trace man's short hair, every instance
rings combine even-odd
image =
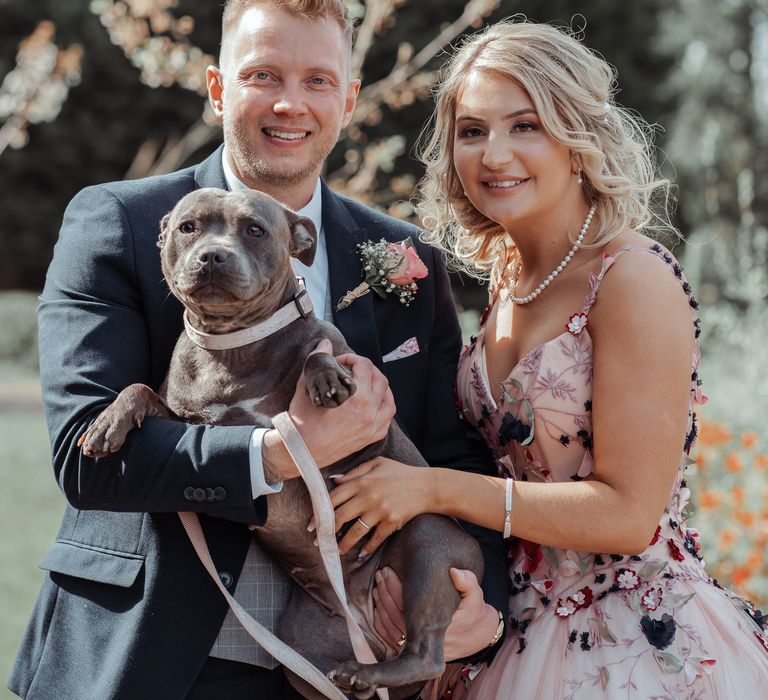
[[[244,12],[252,7],[263,6],[273,6],[284,10],[299,17],[310,20],[329,17],[336,21],[342,31],[343,36],[346,42],[349,55],[351,55],[354,27],[348,8],[344,0],[226,0],[224,7],[222,21],[222,50],[228,35]]]

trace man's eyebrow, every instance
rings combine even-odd
[[[527,107],[508,114],[503,117],[504,120],[515,118],[524,114],[537,114],[533,107]],[[468,114],[461,114],[456,118],[456,122],[465,120],[472,121],[483,121],[482,117],[478,117]]]
[[[257,55],[252,57],[246,57],[241,63],[239,67],[239,71],[252,70],[257,67],[269,70],[279,71],[281,67],[279,64],[269,59],[262,58]],[[340,67],[328,64],[319,64],[314,66],[303,67],[302,71],[307,74],[318,73],[330,74],[336,76],[340,75]]]

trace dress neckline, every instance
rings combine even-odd
[[[494,397],[488,375],[487,366],[487,361],[484,338],[486,328],[484,324],[481,328],[476,341],[479,353],[479,368],[484,390],[491,404],[493,412],[497,411],[505,402],[502,394],[498,403]],[[510,370],[506,377],[499,383],[502,384],[510,379],[518,368],[530,357],[547,346],[555,343],[570,335],[574,335],[570,331],[566,330],[558,335],[533,347],[520,358]],[[588,338],[591,344],[592,339],[586,327],[580,333]]]
[[[485,336],[487,316],[498,299],[500,287],[491,290],[491,298],[488,306],[481,319],[481,326],[477,338],[477,342],[480,346],[480,374],[485,392],[493,407],[494,412],[498,410],[499,406],[504,404],[503,393],[499,403],[494,399],[487,371],[487,360],[485,350]],[[601,259],[600,268],[597,274],[591,272],[588,285],[588,291],[582,309],[581,314],[588,315],[595,301],[597,289],[608,269],[619,255],[625,251],[637,247],[631,244],[627,244],[614,254],[604,253]],[[554,337],[535,346],[521,357],[502,381],[502,384],[509,380],[522,363],[535,353],[569,335],[576,335],[567,329]],[[591,345],[592,339],[588,330],[585,326],[578,334],[586,334]]]

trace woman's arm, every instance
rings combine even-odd
[[[516,481],[513,485],[511,534],[543,544],[581,551],[636,553],[646,548],[666,504],[678,468],[684,442],[690,396],[691,364],[694,344],[691,312],[680,284],[666,264],[651,254],[633,253],[616,262],[601,286],[599,299],[589,317],[594,349],[593,430],[595,469],[592,479],[578,482],[540,483]],[[437,468],[415,470],[382,458],[361,466],[340,480],[332,495],[339,525],[359,515],[378,529],[366,549],[372,551],[386,535],[420,512],[438,512],[501,531],[504,526],[504,479]],[[340,547],[344,552],[353,544],[344,537]]]

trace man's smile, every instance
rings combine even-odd
[[[307,130],[297,131],[288,130],[276,128],[264,127],[261,131],[272,140],[284,142],[299,142],[308,138],[312,132]]]

